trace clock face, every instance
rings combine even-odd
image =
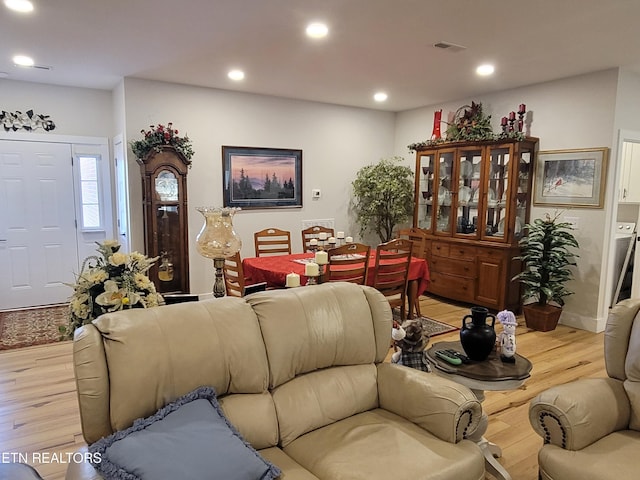
[[[160,198],[161,201],[178,201],[178,183],[177,179],[173,173],[167,170],[162,170],[155,179],[155,189]]]

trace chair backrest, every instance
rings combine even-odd
[[[352,243],[328,250],[328,262],[324,278],[324,281],[332,282],[341,281],[365,285],[367,280],[370,249],[368,245],[357,243]]]
[[[413,242],[413,246],[412,255],[417,258],[426,258],[426,246],[427,236],[421,229],[412,227],[413,228],[401,229],[398,232],[398,238],[402,238],[410,240]]]
[[[225,259],[223,270],[226,292],[227,296],[241,297],[244,295],[245,281],[240,253],[238,251],[234,256],[226,258]]]
[[[268,228],[254,233],[254,239],[255,253],[256,257],[271,255],[291,254],[291,237],[289,231],[282,230],[275,228]]]
[[[326,233],[327,237],[331,237],[335,236],[334,229],[322,226],[313,226],[302,230],[302,242],[303,252],[309,251],[309,243],[311,239],[316,238],[317,240],[319,233]]]
[[[411,260],[413,245],[412,241],[404,239],[395,239],[379,245],[376,249],[374,279],[372,286],[381,292],[386,297],[400,295],[398,305],[404,305],[406,296],[407,289],[409,268]]]

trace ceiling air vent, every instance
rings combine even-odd
[[[455,44],[448,42],[440,41],[442,42],[435,43],[433,46],[440,49],[447,50],[453,52],[459,52],[466,49],[467,47],[460,45]]]

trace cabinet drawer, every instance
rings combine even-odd
[[[432,244],[431,251],[432,255],[444,257],[448,257],[449,255],[449,244],[447,243],[433,242]]]
[[[475,262],[461,260],[457,260],[452,258],[432,257],[430,265],[430,270],[433,271],[446,274],[456,275],[468,278],[475,278],[476,274]]]
[[[474,287],[474,279],[451,275],[438,272],[430,272],[431,279],[428,291],[437,295],[441,295],[447,298],[469,302],[473,302],[475,296]]]
[[[503,249],[491,248],[478,248],[477,251],[478,258],[480,258],[497,261],[501,261],[503,258],[515,256],[519,253],[515,251],[508,251]]]
[[[453,259],[468,261],[474,261],[476,257],[477,251],[475,247],[464,245],[458,245],[451,244],[449,247],[449,257]]]

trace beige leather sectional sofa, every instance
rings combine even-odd
[[[387,300],[373,288],[343,282],[259,293],[243,298],[225,298],[146,309],[134,309],[105,315],[75,332],[74,361],[83,434],[89,444],[131,425],[136,418],[146,417],[173,400],[203,385],[214,387],[227,418],[259,453],[281,469],[283,480],[391,480],[479,480],[484,478],[484,458],[477,444],[465,438],[475,430],[481,417],[481,406],[472,392],[463,386],[431,374],[384,362],[390,346],[391,312]],[[67,479],[101,478],[89,464],[70,464]]]

